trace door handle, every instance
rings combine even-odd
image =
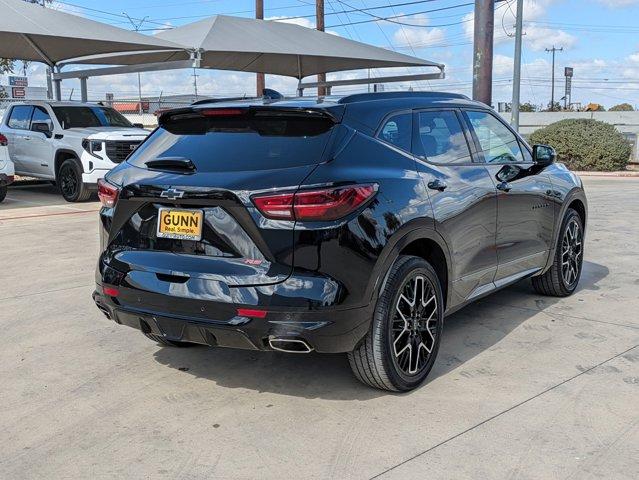
[[[436,190],[442,192],[447,188],[447,184],[442,181],[439,179],[435,179],[431,181],[427,184],[427,185],[429,189]]]
[[[504,192],[508,192],[511,190],[511,186],[507,183],[509,182],[501,182],[496,185],[496,187],[497,189]]]

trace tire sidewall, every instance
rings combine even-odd
[[[385,285],[375,313],[375,324],[381,331],[383,359],[385,369],[392,384],[400,391],[406,391],[414,389],[425,380],[433,366],[437,356],[443,329],[443,297],[440,282],[434,270],[428,262],[418,257],[408,257],[407,261],[397,263]],[[434,287],[438,307],[437,314],[437,324],[435,340],[427,365],[418,375],[408,375],[402,372],[396,364],[392,347],[392,339],[390,333],[393,313],[404,283],[412,276],[419,273],[427,278]]]
[[[82,172],[79,166],[77,161],[73,159],[68,159],[63,162],[60,168],[59,173],[59,177],[56,181],[59,187],[60,192],[65,200],[69,202],[76,202],[80,196],[82,189]],[[65,194],[62,188],[62,177],[66,169],[70,169],[75,174],[76,178],[76,188],[73,195],[69,196],[65,195]]]
[[[583,264],[585,249],[585,233],[582,220],[578,213],[574,209],[569,208],[564,216],[560,233],[557,243],[555,258],[555,265],[557,269],[558,278],[562,288],[568,295],[573,293],[577,289],[583,269]],[[572,285],[568,285],[563,278],[562,265],[562,242],[568,226],[572,219],[576,220],[580,228],[582,239],[582,248],[579,263],[579,267],[576,280],[574,281]]]
[[[5,198],[7,194],[8,188],[6,185],[2,185],[4,186],[0,186],[0,202],[2,202]]]

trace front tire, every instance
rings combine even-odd
[[[577,289],[582,270],[584,248],[584,231],[582,219],[574,209],[568,209],[563,220],[555,251],[552,267],[543,274],[532,278],[532,285],[537,293],[548,296],[563,297],[571,295]]]
[[[80,202],[88,200],[92,192],[87,185],[82,182],[82,170],[77,160],[73,159],[68,159],[62,163],[56,181],[59,186],[60,191],[64,199],[69,202]]]
[[[378,299],[370,329],[366,336],[354,351],[348,354],[350,365],[356,377],[365,384],[378,389],[401,392],[410,391],[423,383],[432,368],[439,348],[443,325],[443,313],[444,309],[442,291],[438,277],[431,265],[422,258],[411,256],[400,256],[393,265]]]

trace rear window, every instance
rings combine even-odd
[[[302,113],[272,112],[259,111],[246,114],[214,117],[203,117],[199,114],[189,113],[177,114],[161,122],[161,126],[133,153],[128,162],[144,169],[147,161],[165,158],[182,158],[190,160],[199,172],[226,171],[245,171],[269,168],[285,168],[322,162],[323,153],[331,138],[335,125],[330,118],[319,114],[307,115]]]
[[[112,108],[96,106],[70,106],[68,107],[53,107],[53,110],[60,124],[64,129],[77,128],[100,127],[118,127],[129,128],[133,126],[124,116]]]

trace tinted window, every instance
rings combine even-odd
[[[522,162],[523,158],[519,143],[516,137],[502,122],[492,115],[486,112],[468,111],[466,113],[474,131],[478,138],[486,163]]]
[[[28,130],[30,127],[30,121],[33,108],[32,106],[16,106],[12,109],[11,114],[9,118],[7,123],[10,128],[19,129],[23,129]]]
[[[388,118],[384,123],[378,135],[379,138],[404,150],[410,151],[411,147],[412,127],[412,115],[409,113],[401,113]]]
[[[419,144],[417,148],[416,154],[424,157],[430,161],[436,163],[463,163],[471,161],[470,151],[461,125],[454,111],[434,111],[432,112],[418,112],[419,125],[418,128]]]
[[[132,127],[132,124],[123,116],[112,108],[96,106],[70,106],[66,107],[53,107],[53,110],[61,126],[66,129],[73,128],[100,127]]]
[[[522,150],[524,161],[528,163],[533,163],[533,159],[532,155],[528,149],[523,143],[524,142],[520,142],[521,152]]]
[[[309,118],[297,115],[289,115],[262,113],[258,115],[243,115],[228,117],[215,117],[203,118],[195,114],[175,115],[176,121],[162,119],[162,125],[129,157],[128,162],[145,169],[147,161],[171,157],[185,158],[191,160],[199,172],[246,171],[281,168],[314,164],[322,161],[324,151],[335,128],[333,122],[325,117]]]
[[[32,123],[35,122],[50,122],[51,120],[50,116],[44,108],[39,106],[35,106],[33,112],[32,119]]]

